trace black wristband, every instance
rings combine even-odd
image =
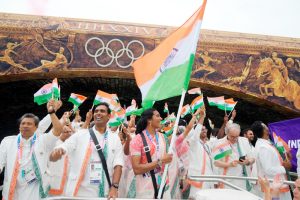
[[[112,186],[113,187],[116,189],[120,188],[119,187],[119,184],[115,183],[113,183]]]
[[[52,114],[56,112],[54,109],[53,111],[49,112],[48,113],[48,114]]]

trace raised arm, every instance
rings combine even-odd
[[[186,127],[186,128],[183,133],[183,136],[185,139],[193,128],[195,123],[197,120],[197,116],[200,112],[200,108],[198,108],[196,112],[193,114],[191,119],[189,123]]]
[[[83,129],[88,129],[90,125],[91,119],[92,121],[93,114],[91,108],[86,114],[86,119],[83,125],[82,126]]]
[[[229,118],[228,119],[228,115],[226,115],[225,114],[223,123],[219,130],[217,135],[217,139],[220,139],[224,137],[225,135],[225,127],[227,123]]]
[[[55,106],[55,101],[56,100],[52,99],[47,103],[47,109],[49,116],[50,114],[51,121],[53,125],[53,135],[58,137],[61,134],[63,127],[58,118],[56,115]]]
[[[122,134],[125,134],[126,136],[126,140],[124,146],[124,153],[125,155],[129,155],[130,153],[130,144],[131,138],[129,130],[124,126],[122,124]]]

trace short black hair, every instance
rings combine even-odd
[[[107,109],[108,114],[111,114],[111,110],[108,103],[104,102],[102,102],[95,107],[97,107],[102,105],[108,108]]]
[[[252,132],[251,128],[247,128],[243,130],[242,129],[241,136],[244,136],[246,133],[247,135],[247,133],[250,129]]]
[[[211,132],[211,135],[215,137],[217,137],[219,130],[219,128],[213,128]]]
[[[21,117],[20,117],[18,121],[19,125],[20,125],[23,119],[28,118],[32,118],[34,121],[35,126],[38,127],[39,123],[39,121],[40,121],[38,117],[32,113],[26,113]]]
[[[251,129],[256,137],[258,138],[262,138],[263,137],[263,133],[264,129],[262,123],[263,125],[262,121],[256,121],[251,125]]]

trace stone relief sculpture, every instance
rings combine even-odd
[[[248,59],[247,63],[246,61],[246,65],[245,67],[242,71],[242,72],[241,76],[234,77],[230,77],[221,81],[224,82],[222,83],[227,82],[230,84],[235,85],[235,84],[237,85],[241,85],[243,81],[245,81],[248,76],[250,72],[250,68],[252,64],[253,57],[251,55]]]
[[[215,63],[220,64],[221,62],[220,60],[216,59],[214,59],[210,56],[209,55],[208,51],[204,51],[204,53],[196,54],[197,55],[204,61],[199,64],[196,63],[195,70],[194,69],[193,74],[197,74],[195,73],[202,71],[206,71],[206,72],[203,77],[205,80],[208,75],[213,73],[217,71],[211,66],[211,63]]]
[[[259,90],[262,95],[267,96],[271,96],[284,97],[287,101],[292,102],[297,109],[300,109],[300,87],[298,83],[294,80],[288,79],[288,72],[286,67],[281,59],[277,57],[277,53],[273,52],[271,58],[269,57],[261,59],[257,70],[255,75],[258,78],[264,77],[265,82],[259,84]]]
[[[41,60],[41,63],[42,65],[38,67],[31,70],[29,71],[34,72],[44,71],[46,69],[50,71],[54,70],[55,69],[59,69],[61,68],[66,69],[68,64],[68,61],[65,55],[63,54],[65,49],[62,47],[60,47],[58,52],[56,52],[56,53],[50,50],[44,45],[43,40],[40,39],[42,38],[37,37],[37,41],[40,43],[44,50],[55,57],[52,61],[46,60]]]
[[[18,55],[18,53],[17,53],[13,50],[23,44],[22,43],[18,44],[19,43],[14,43],[8,42],[4,51],[4,55],[1,57],[0,58],[0,62],[4,62],[12,66],[8,69],[2,74],[7,74],[12,72],[17,73],[27,71],[29,70],[21,65],[23,64],[16,63],[12,57],[11,58],[12,54],[19,56]]]

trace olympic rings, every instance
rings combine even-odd
[[[145,52],[145,48],[142,42],[138,40],[133,40],[128,43],[126,47],[125,46],[123,42],[119,39],[113,39],[109,40],[105,46],[104,41],[97,37],[92,37],[87,40],[85,44],[85,50],[87,54],[91,57],[95,59],[96,64],[101,67],[107,67],[109,66],[115,61],[118,67],[123,68],[127,68],[131,66],[133,62],[143,56]],[[96,41],[96,42],[100,43],[100,47],[96,50],[94,54],[89,51],[88,46],[92,41]],[[139,55],[134,55],[133,49],[130,49],[131,45],[135,45],[134,44],[140,45],[142,50],[141,54]],[[101,63],[98,59],[102,54],[106,54],[110,58],[109,62],[105,63]],[[130,60],[129,64],[122,65],[119,60],[122,56],[126,55]],[[110,48],[111,43],[119,43],[121,47],[121,49],[115,50],[115,51]]]

